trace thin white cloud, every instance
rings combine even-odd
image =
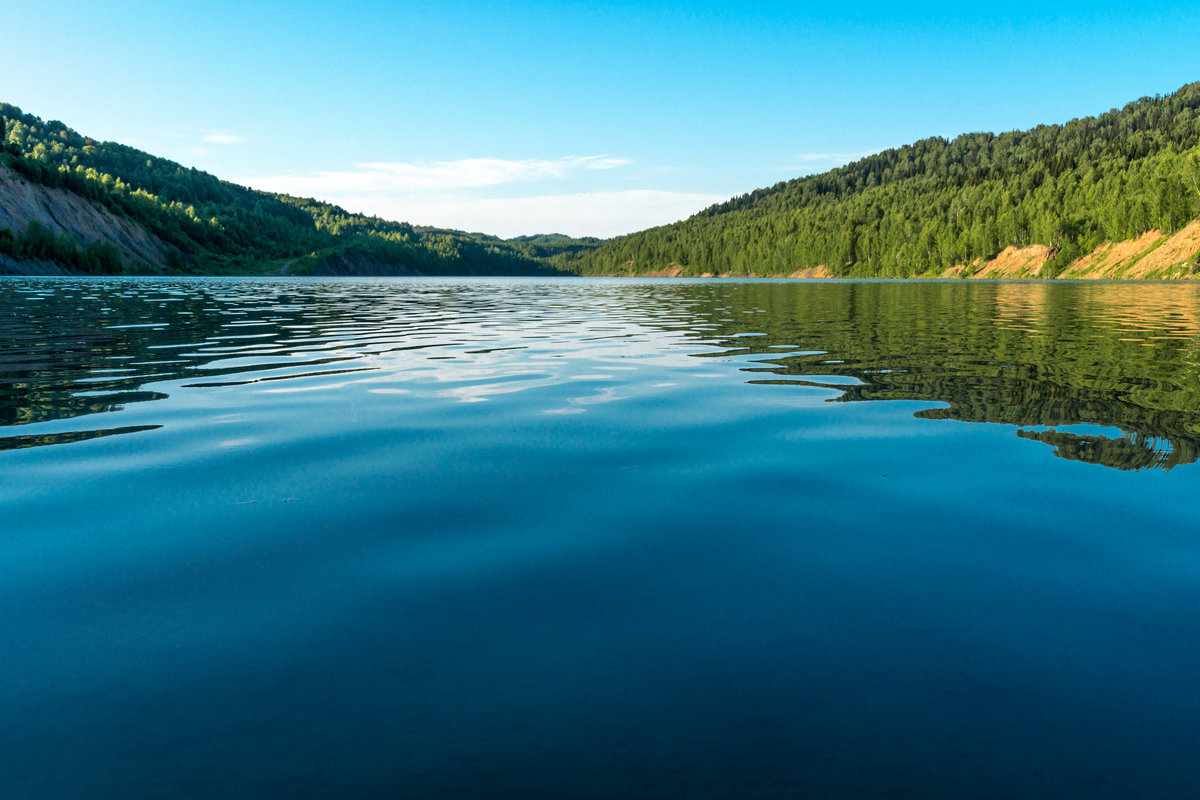
[[[629,160],[609,155],[590,155],[547,159],[520,159],[478,158],[429,162],[373,162],[356,164],[354,170],[326,171],[308,175],[282,175],[246,180],[254,188],[323,200],[352,211],[415,224],[489,233],[504,237],[555,232],[578,236],[608,237],[676,221],[728,198],[722,195],[644,189],[594,190],[579,184],[588,175],[629,165]],[[548,191],[536,184],[556,183],[568,190]]]
[[[802,162],[821,161],[835,161],[839,160],[846,161],[862,157],[871,153],[864,152],[862,153],[802,153],[797,156],[798,160]]]
[[[819,170],[830,169],[856,161],[881,151],[879,150],[858,151],[860,152],[838,153],[801,153],[794,156],[796,163],[782,168],[786,170],[794,170],[809,173]]]
[[[728,197],[721,195],[650,190],[628,190],[549,194],[509,198],[481,197],[468,192],[355,192],[309,191],[309,186],[264,185],[261,181],[251,181],[255,188],[316,197],[351,211],[414,224],[486,233],[504,237],[542,233],[561,233],[574,236],[610,237],[680,220]]]
[[[489,198],[446,196],[385,200],[381,198],[376,212],[381,216],[473,231],[480,231],[506,237],[528,234],[557,232],[573,236],[595,236],[605,238],[678,221],[727,198],[719,195],[652,190],[624,190],[545,195],[510,198]]]
[[[274,191],[298,195],[322,197],[350,193],[364,194],[384,192],[441,191],[499,186],[509,184],[564,179],[579,171],[607,170],[629,164],[629,160],[603,155],[544,159],[513,160],[493,158],[477,158],[430,162],[372,162],[356,164],[354,171],[325,171],[307,176],[275,176],[256,180],[254,185]]]
[[[201,136],[202,141],[214,144],[229,145],[242,143],[246,140],[242,137],[234,134],[215,132],[207,134]]]

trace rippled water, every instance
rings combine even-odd
[[[1199,781],[1200,641],[1200,287],[1183,285],[463,280],[327,281],[2,279],[0,290],[0,797],[361,796],[611,797],[615,796],[1190,797]]]

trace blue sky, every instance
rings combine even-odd
[[[983,14],[970,4],[640,3],[508,3],[152,2],[92,3],[58,0],[6,9],[0,59],[0,99],[100,139],[121,141],[254,187],[312,196],[387,218],[505,235],[546,232],[607,236],[683,218],[715,201],[927,136],[1018,129],[1097,113],[1200,79],[1200,4],[1166,1],[1147,11],[1129,3],[1012,4]]]

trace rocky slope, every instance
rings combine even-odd
[[[1105,243],[1070,264],[1057,278],[1083,280],[1173,280],[1195,278],[1200,270],[1200,218],[1170,236],[1156,229],[1148,231],[1133,239]],[[1053,255],[1053,250],[1045,245],[1037,244],[1024,247],[1009,247],[989,261],[978,260],[969,265],[959,265],[925,277],[990,279],[1034,279],[1043,277],[1043,266]]]
[[[1156,229],[1129,240],[1105,243],[1069,265],[1057,278],[1072,280],[1179,280],[1200,278],[1200,218],[1170,236]],[[968,265],[959,264],[942,271],[927,272],[920,277],[945,279],[1022,280],[1045,278],[1043,267],[1054,254],[1053,249],[1041,243],[1022,247],[1008,247],[992,259],[975,261]],[[806,279],[828,279],[837,277],[824,267],[820,266],[784,274],[756,273],[735,276],[728,273],[703,273],[695,277],[751,277]],[[688,277],[688,271],[677,263],[667,269],[635,273],[631,264],[628,270],[608,273],[612,277]]]
[[[0,229],[6,228],[16,233],[22,231],[32,222],[38,222],[56,235],[70,235],[83,244],[100,241],[110,243],[118,249],[125,266],[146,265],[158,269],[166,268],[166,244],[132,221],[118,217],[112,212],[64,188],[52,187],[34,183],[4,164],[0,162]],[[24,265],[24,269],[46,274],[33,263]],[[8,259],[11,271],[17,271],[16,259]]]

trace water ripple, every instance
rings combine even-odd
[[[36,426],[83,415],[114,413],[179,395],[265,384],[362,381],[377,374],[392,392],[425,390],[400,384],[443,384],[427,393],[476,403],[501,393],[540,391],[552,383],[610,382],[611,387],[573,401],[574,409],[623,393],[612,369],[620,365],[680,366],[696,355],[723,365],[721,374],[750,383],[835,388],[841,401],[927,399],[949,405],[923,415],[1022,425],[1102,424],[1121,430],[1119,445],[1093,444],[1075,449],[1096,463],[1168,466],[1195,461],[1199,381],[1200,287],[1155,285],[929,284],[730,282],[407,280],[286,281],[215,279],[5,279],[0,285],[0,426]],[[1022,434],[1054,445],[1058,455],[1072,451],[1058,436]],[[1126,458],[1125,451],[1158,454]],[[143,430],[124,424],[110,430]]]

